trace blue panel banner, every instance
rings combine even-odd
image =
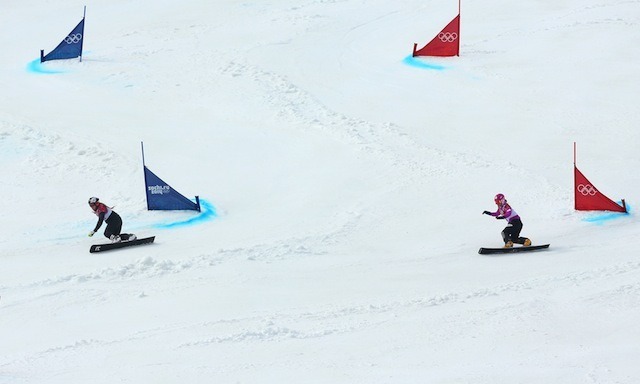
[[[52,60],[69,59],[83,56],[82,52],[84,36],[84,18],[80,22],[60,43],[53,51],[46,55],[45,56],[41,50],[41,62]]]
[[[198,196],[196,196],[196,202],[194,202],[185,197],[170,186],[151,171],[144,165],[144,170],[147,201],[148,210],[193,210],[200,211],[200,205]]]

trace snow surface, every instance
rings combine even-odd
[[[0,383],[638,383],[640,354],[640,224],[633,210],[640,198],[639,116],[640,6],[639,0],[467,1],[462,4],[461,57],[411,59],[413,43],[423,46],[457,14],[457,3],[432,0],[243,0],[88,1],[83,59],[38,63],[39,49],[49,52],[81,20],[83,3],[73,0],[4,0],[0,6],[0,161]],[[125,231],[158,237],[153,245],[101,254],[88,254],[89,245],[105,239],[86,237],[96,221],[85,201],[95,194],[123,216]],[[503,222],[481,215],[501,191],[524,220],[523,234],[537,243],[552,243],[549,251],[498,257],[478,255],[479,246],[500,246]],[[148,167],[188,197],[199,195],[205,203],[205,213],[146,211],[140,144],[143,140]],[[627,215],[573,211],[573,141],[578,143],[578,166],[600,190],[616,201],[625,198],[632,211]]]

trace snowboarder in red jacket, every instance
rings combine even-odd
[[[98,217],[98,221],[95,227],[87,236],[92,237],[97,232],[105,221],[107,225],[103,235],[108,238],[113,242],[128,241],[136,240],[136,236],[132,234],[121,234],[122,220],[118,214],[109,207],[99,201],[99,198],[95,197],[91,197],[88,202],[89,205],[93,211]]]
[[[504,247],[507,248],[513,247],[514,242],[526,246],[531,246],[531,239],[519,236],[523,226],[520,216],[511,208],[503,194],[500,193],[495,196],[494,201],[498,208],[496,212],[483,211],[484,214],[496,217],[496,219],[503,219],[507,220],[507,225],[501,233],[503,240],[505,244]]]

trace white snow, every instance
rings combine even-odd
[[[640,275],[638,206],[640,181],[638,90],[640,85],[640,0],[575,0],[536,2],[472,1],[462,2],[460,57],[409,59],[414,42],[422,47],[457,14],[457,3],[428,0],[129,1],[97,0],[87,3],[84,59],[37,63],[40,48],[48,52],[81,20],[84,2],[55,0],[4,0],[0,6],[0,162],[0,383],[505,383],[640,383]],[[551,243],[549,251],[496,257],[477,254],[480,246],[501,246],[502,222],[480,214],[502,192],[524,220],[523,234],[538,244]],[[210,216],[190,224],[169,225],[192,219],[196,213],[146,211],[140,142],[144,141],[147,166],[187,197],[201,196]],[[105,240],[101,235],[86,237],[97,221],[85,201],[94,194],[124,217],[124,231],[157,238],[153,245],[90,255],[88,246]],[[627,199],[630,215],[573,211],[573,141],[578,143],[577,165],[600,190],[614,200]]]

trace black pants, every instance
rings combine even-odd
[[[122,220],[120,216],[116,212],[112,211],[107,220],[106,219],[107,226],[104,232],[105,237],[109,238],[113,235],[120,235],[122,227]]]
[[[501,233],[503,239],[506,245],[507,241],[512,241],[513,243],[524,244],[526,238],[520,237],[520,233],[523,227],[523,222],[519,219],[515,219],[510,222],[504,229]]]

